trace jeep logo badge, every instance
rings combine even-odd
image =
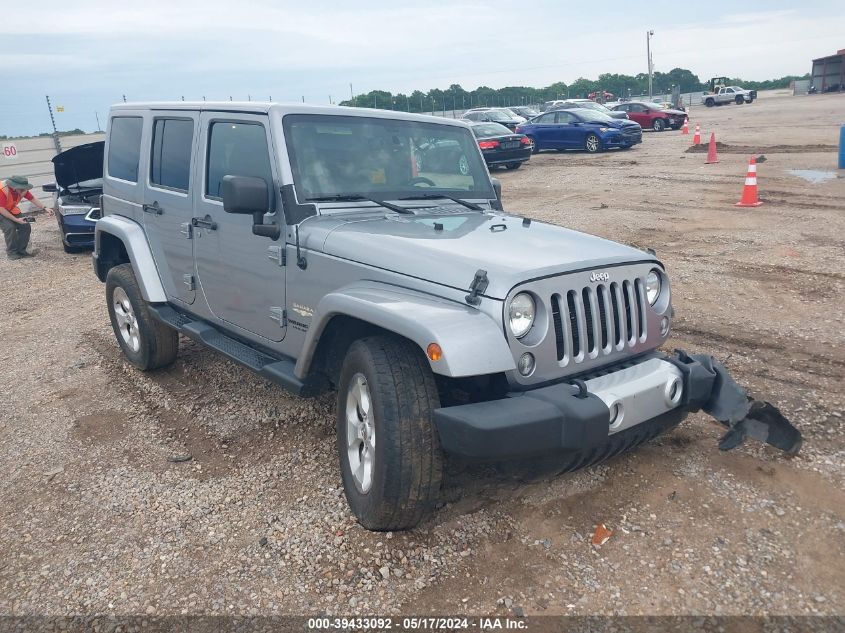
[[[590,282],[605,282],[609,281],[609,274],[605,272],[593,272],[590,278]]]

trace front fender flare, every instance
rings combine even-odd
[[[297,377],[304,379],[308,372],[321,336],[332,317],[342,315],[356,318],[395,333],[414,342],[424,351],[431,342],[439,343],[443,351],[443,357],[438,361],[428,360],[434,373],[452,377],[467,377],[515,370],[515,363],[500,326],[486,314],[473,307],[411,290],[378,282],[358,282],[325,295],[317,306],[295,369]]]
[[[144,299],[151,303],[161,303],[168,300],[143,228],[133,220],[117,215],[109,215],[97,220],[95,234],[95,247],[93,255],[96,261],[101,255],[101,239],[103,234],[108,234],[120,239],[125,248]]]

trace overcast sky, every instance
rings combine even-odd
[[[701,77],[728,76],[762,79],[809,72],[812,58],[828,55],[845,46],[845,15],[841,1],[710,1],[699,5],[681,0],[619,3],[582,0],[415,0],[315,0],[311,2],[276,0],[150,0],[139,2],[31,0],[4,9],[4,34],[0,42],[0,69],[5,75],[0,100],[0,134],[16,135],[38,133],[51,128],[44,95],[66,109],[56,117],[59,129],[97,130],[96,111],[103,123],[110,105],[126,95],[128,100],[215,99],[291,100],[324,103],[349,97],[351,83],[356,94],[378,88],[398,92],[460,84],[464,87],[516,85],[541,86],[609,72],[632,74],[646,71],[645,30],[654,28],[653,53],[656,70],[686,67]]]

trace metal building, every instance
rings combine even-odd
[[[819,93],[832,92],[845,92],[845,49],[840,49],[835,55],[814,59],[812,67],[811,77],[812,84]]]

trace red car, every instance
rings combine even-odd
[[[609,107],[613,110],[626,112],[629,119],[633,120],[640,124],[643,129],[652,129],[658,132],[670,127],[676,130],[680,128],[687,117],[686,113],[682,111],[664,107],[659,103],[639,102],[625,102]]]

